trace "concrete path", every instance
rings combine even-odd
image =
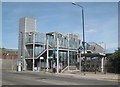
[[[81,72],[81,73],[78,71],[68,71],[70,72],[60,73],[60,75],[65,75],[72,76],[76,78],[80,78],[91,79],[103,80],[108,81],[113,81],[120,82],[120,75],[119,74],[109,73],[104,74],[104,73],[97,72],[96,74],[93,72],[84,72],[86,73]]]
[[[25,85],[111,85],[115,86],[113,85],[118,85],[118,82],[110,81],[99,80],[93,79],[86,77],[87,78],[81,76],[85,76],[82,74],[81,75],[77,74],[68,74],[62,73],[56,74],[58,73],[54,74],[56,73],[40,72],[24,71],[22,72],[3,72],[2,77],[3,75],[2,81],[3,85],[22,85],[20,84]],[[88,75],[84,75],[86,76]]]
[[[44,73],[45,74],[58,76],[69,77],[79,78],[86,79],[100,80],[107,81],[109,81],[120,82],[120,75],[119,74],[109,73],[103,74],[105,73],[97,72],[96,74],[93,72],[85,72],[85,73],[77,71],[68,71],[64,73],[53,73],[42,71],[40,73]],[[24,71],[22,72],[33,73],[39,73],[39,72],[28,71]]]

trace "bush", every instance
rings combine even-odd
[[[109,65],[107,65],[107,71],[109,72],[116,73],[120,73],[120,48],[117,48],[119,49],[115,51],[112,55],[108,57],[109,61]]]

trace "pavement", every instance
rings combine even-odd
[[[44,72],[39,72],[25,71],[19,72],[15,71],[15,72],[4,71],[2,74],[3,78],[2,79],[2,84],[5,85],[112,85],[112,87],[116,85],[117,87],[118,83],[118,82],[111,81],[107,81],[92,79],[88,78],[90,79],[83,77],[84,78],[80,77],[85,74],[83,74],[78,76],[77,74],[68,74],[68,71],[67,74],[63,73],[56,74],[52,73]],[[76,75],[75,76],[75,77],[72,76]],[[85,76],[87,76],[86,74]]]
[[[72,76],[76,78],[80,78],[89,79],[93,79],[100,80],[111,81],[120,82],[120,74],[109,73],[103,74],[105,73],[97,72],[96,74],[93,72],[87,72],[83,73],[85,72],[73,71],[68,71],[64,73],[58,73],[61,75]]]
[[[69,77],[67,76],[77,78],[87,79],[100,80],[105,81],[109,81],[120,82],[120,74],[109,73],[103,74],[105,73],[97,72],[96,74],[93,72],[86,72],[84,73],[77,70],[72,70],[74,71],[69,71],[62,73],[54,73],[42,71],[39,73],[44,73],[45,74],[58,76]],[[32,73],[36,73],[37,75],[38,72],[29,71],[25,71],[23,72]]]
[[[106,73],[106,74],[99,72],[96,73],[96,74],[93,72],[84,72],[86,73],[82,72],[81,72],[77,70],[71,70],[73,71],[69,71],[62,73],[54,73],[44,72],[44,71],[42,72],[50,75],[50,74],[54,75],[53,74],[61,76],[68,76],[76,78],[89,79],[94,79],[95,80],[96,79],[97,80],[110,81],[120,82],[120,74],[110,73]]]

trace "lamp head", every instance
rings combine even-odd
[[[71,3],[74,5],[76,5],[76,3],[74,2]]]

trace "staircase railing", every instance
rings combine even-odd
[[[61,73],[62,73],[68,69],[68,66],[64,67],[61,71]]]
[[[37,57],[38,58],[44,53],[48,50],[46,49],[42,51]]]
[[[47,51],[46,47],[41,53],[40,51],[40,55],[39,53],[37,57],[38,59],[43,53]],[[52,45],[50,44],[47,46],[52,47]]]

